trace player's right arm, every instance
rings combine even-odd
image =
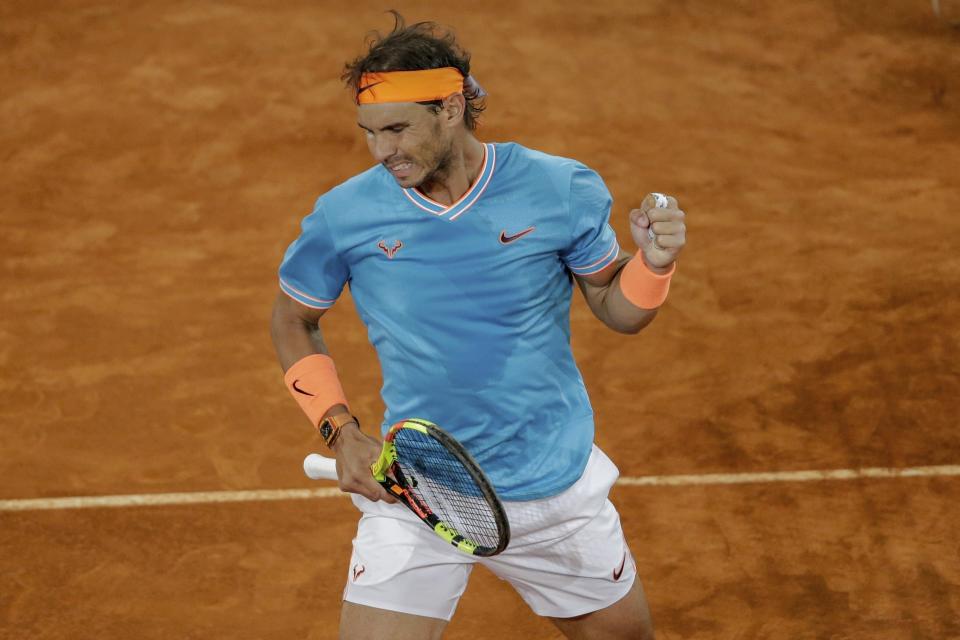
[[[571,242],[560,254],[582,290],[589,307],[598,318],[615,331],[630,334],[637,333],[653,320],[666,295],[675,261],[685,242],[684,213],[677,208],[676,200],[659,194],[665,203],[659,205],[655,194],[648,195],[637,210],[630,213],[631,233],[639,250],[637,255],[632,257],[620,248],[609,220],[612,198],[599,175],[580,163],[573,170],[570,185]]]
[[[280,364],[285,374],[296,362],[312,354],[329,355],[318,323],[326,310],[313,308],[303,305],[280,291],[275,300],[271,322],[271,335]],[[361,432],[356,422],[351,422],[343,426],[339,437],[333,445],[333,451],[336,456],[340,490],[362,495],[371,500],[395,501],[372,476],[370,465],[379,457],[382,447],[379,441]],[[350,412],[346,406],[338,403],[327,410],[323,418],[339,413]]]

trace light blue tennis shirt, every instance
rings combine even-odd
[[[346,283],[380,361],[384,382],[381,392],[387,409],[382,428],[412,416],[433,421],[460,441],[480,464],[503,500],[530,500],[556,495],[579,479],[590,454],[594,435],[593,410],[571,352],[569,318],[573,274],[585,275],[599,271],[616,260],[620,248],[608,220],[612,199],[599,175],[578,162],[537,152],[515,144],[487,144],[482,172],[467,193],[449,207],[431,200],[415,189],[402,189],[384,166],[377,165],[325,193],[302,223],[302,234],[287,250],[280,268],[281,289],[301,304],[320,309],[331,307]]]

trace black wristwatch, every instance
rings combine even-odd
[[[359,429],[359,420],[354,416],[346,412],[336,413],[323,419],[318,426],[318,431],[328,448],[332,448],[340,434],[342,427],[351,422],[356,423]]]

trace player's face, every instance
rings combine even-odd
[[[452,140],[448,130],[441,126],[438,116],[428,107],[413,103],[363,104],[358,109],[358,124],[365,132],[368,146],[374,158],[388,169],[401,187],[411,188],[433,180],[445,171],[451,156]]]

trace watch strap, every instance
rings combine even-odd
[[[351,422],[355,422],[359,429],[359,421],[351,414],[347,412],[340,412],[326,417],[321,421],[318,427],[318,431],[328,448],[332,448],[340,434],[342,427]]]

